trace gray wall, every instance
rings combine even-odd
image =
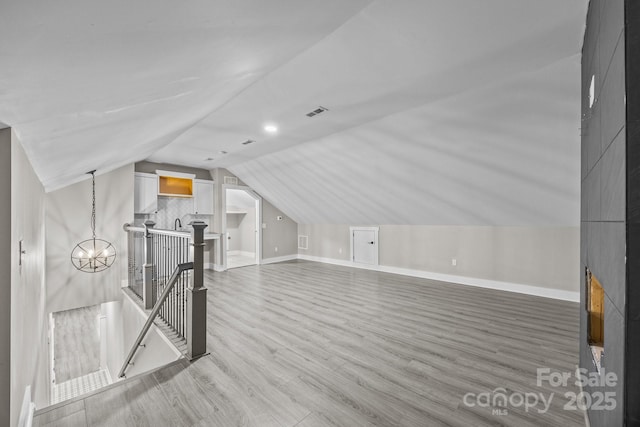
[[[381,225],[379,235],[379,263],[384,266],[411,269],[437,273],[522,284],[574,292],[578,291],[579,277],[575,267],[579,259],[579,227],[530,227]],[[309,250],[300,249],[299,254],[348,261],[350,254],[350,242],[349,225],[309,225],[299,224],[298,233],[309,237]],[[457,265],[452,267],[452,258],[456,259]]]
[[[612,391],[616,393],[617,407],[611,411],[589,411],[591,426],[623,426],[624,408],[624,377],[626,268],[625,264],[626,248],[626,145],[624,0],[592,0],[589,6],[582,58],[582,171],[580,276],[584,283],[584,270],[587,266],[602,284],[605,291],[605,314],[604,365],[608,372],[614,372],[619,378],[617,387],[605,390],[586,389],[588,391]],[[581,309],[580,366],[591,371],[595,370],[587,340],[586,309]],[[595,101],[591,108],[589,104],[589,90],[592,76],[595,76]],[[581,286],[583,308],[585,297],[584,286]]]
[[[294,255],[297,254],[297,238],[298,224],[279,209],[263,198],[262,209],[262,223],[267,226],[263,230],[263,238],[262,243],[263,259]],[[277,219],[278,216],[283,216],[282,220]]]
[[[290,218],[285,215],[282,211],[263,198],[262,203],[262,224],[267,226],[262,228],[262,258],[266,259],[297,254],[297,238],[298,224]],[[223,212],[222,205],[222,187],[224,180],[224,176],[236,176],[224,168],[219,168],[211,171],[211,174],[214,178],[216,189],[215,212]],[[222,226],[221,215],[214,215],[213,228],[215,232],[221,232]],[[238,185],[246,185],[239,178]],[[284,217],[281,221],[276,220],[278,216]]]
[[[0,133],[0,305],[0,425],[10,425],[11,391],[11,298],[11,250],[12,244],[11,233],[11,129],[2,129]]]
[[[134,166],[129,165],[103,175],[96,175],[96,204],[97,216],[96,231],[97,237],[112,242],[117,249],[117,257],[112,267],[98,274],[89,274],[75,270],[70,261],[70,253],[76,243],[91,237],[90,221],[91,207],[91,179],[81,182],[47,194],[46,234],[47,250],[47,311],[52,312],[93,305],[121,299],[121,282],[127,279],[127,244],[126,235],[122,228],[123,224],[133,222]]]

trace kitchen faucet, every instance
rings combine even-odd
[[[180,218],[176,218],[174,222],[174,230],[178,230],[178,226],[181,230],[182,228],[182,224]]]

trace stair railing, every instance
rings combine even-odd
[[[204,229],[208,226],[199,220],[189,224],[193,229],[192,233],[155,229],[155,222],[147,221],[144,228],[131,226],[125,223],[124,230],[128,233],[129,243],[129,287],[141,299],[145,309],[152,311],[121,370],[119,376],[123,376],[132,359],[154,320],[158,317],[162,318],[178,336],[186,340],[188,358],[193,359],[206,353],[206,290],[203,286],[204,276]],[[186,270],[192,270],[186,275]]]
[[[193,263],[184,263],[177,266],[166,284],[162,293],[158,299],[132,347],[119,372],[118,377],[121,378],[125,377],[125,373],[139,347],[141,346],[143,340],[162,308],[165,301],[172,291],[181,274],[185,271],[193,269]]]

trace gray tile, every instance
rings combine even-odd
[[[590,172],[585,181],[587,204],[587,214],[586,216],[588,221],[597,221],[601,220],[601,200],[600,196],[601,192],[601,161]]]
[[[580,255],[581,265],[586,266],[587,264],[587,249],[588,227],[588,223],[581,222],[580,231]]]
[[[580,220],[583,221],[587,221],[588,219],[588,199],[589,195],[586,186],[586,180],[581,181],[581,203]]]
[[[596,263],[597,258],[599,254],[599,235],[600,227],[601,223],[594,222],[586,223],[587,234],[586,245],[587,260],[586,265],[592,272],[597,268]]]
[[[583,53],[583,62],[588,68],[592,64],[595,58],[595,54],[599,51],[597,43],[599,33],[600,21],[600,4],[602,0],[590,0],[586,19],[587,23],[584,38],[582,55]]]
[[[598,42],[600,63],[601,65],[600,71],[603,76],[607,71],[608,66],[612,60],[616,46],[621,37],[624,27],[624,0],[606,0],[606,7],[603,6],[601,10],[601,20],[599,28]]]
[[[583,132],[585,132],[585,136],[587,160],[587,167],[588,171],[591,171],[600,157],[601,151],[601,116],[598,102],[596,102],[587,114],[587,120],[582,123],[583,128]]]
[[[604,310],[605,314],[604,355],[604,367],[606,372],[613,372],[617,377],[617,383],[613,386],[606,386],[600,390],[606,392],[614,392],[617,403],[616,408],[610,411],[606,410],[603,415],[604,425],[609,426],[622,426],[624,406],[624,374],[625,352],[625,325],[623,316],[613,305],[610,299],[606,296]]]
[[[625,142],[625,132],[620,132],[612,144],[607,149],[604,153],[601,161],[602,165],[601,170],[601,211],[602,219],[606,221],[624,221],[626,217],[626,174],[625,155],[626,151]]]
[[[625,61],[624,40],[621,40],[616,49],[604,82],[598,101],[598,107],[601,114],[601,119],[600,123],[602,147],[601,152],[605,150],[624,126],[626,120],[625,89]]]
[[[593,271],[616,307],[622,312],[624,312],[626,293],[626,267],[625,263],[626,249],[626,225],[624,222],[598,223],[599,237],[600,243]]]

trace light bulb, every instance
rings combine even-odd
[[[264,126],[264,130],[268,133],[274,134],[278,132],[278,128],[276,125],[272,124],[268,124]]]

